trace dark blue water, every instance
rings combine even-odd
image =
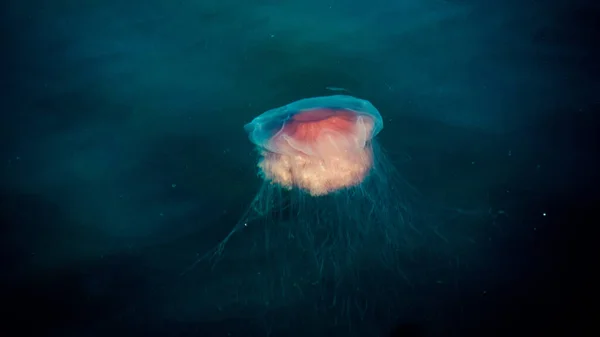
[[[0,126],[1,318],[3,327],[23,336],[494,336],[536,335],[559,332],[577,335],[586,319],[587,286],[593,272],[595,208],[600,200],[597,193],[598,114],[600,105],[600,6],[590,1],[535,1],[347,0],[68,1],[20,0],[0,4],[2,41]],[[303,98],[346,93],[372,102],[382,114],[385,127],[377,139],[404,180],[410,184],[411,206],[418,232],[428,233],[399,255],[394,279],[385,271],[357,266],[354,286],[338,290],[335,278],[324,279],[317,290],[305,289],[300,256],[278,256],[279,265],[289,266],[290,294],[272,301],[281,270],[252,252],[264,229],[253,228],[228,246],[228,258],[216,268],[202,262],[182,276],[182,272],[232,230],[259,188],[255,152],[242,126],[265,111]],[[316,304],[324,298],[335,299],[327,308]]]

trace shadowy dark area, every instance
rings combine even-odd
[[[144,282],[139,271],[133,275],[130,269],[136,265],[133,260],[125,256],[114,256],[92,265],[74,265],[64,271],[54,269],[27,275],[18,281],[18,285],[3,286],[3,305],[12,308],[3,314],[7,328],[25,335],[36,336],[56,336],[73,331],[93,329],[102,330],[103,322],[114,320],[128,311],[130,304],[141,294]]]

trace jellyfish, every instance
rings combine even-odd
[[[263,262],[259,274],[269,303],[273,303],[276,297],[290,299],[290,292],[302,297],[317,292],[314,287],[320,287],[328,294],[326,307],[340,306],[345,310],[356,309],[360,313],[368,307],[367,301],[355,301],[345,304],[335,292],[340,289],[350,289],[355,295],[356,285],[371,276],[377,284],[382,278],[377,277],[382,269],[398,274],[398,260],[410,245],[411,233],[418,232],[412,224],[407,192],[410,188],[399,175],[375,137],[383,130],[383,120],[379,112],[369,101],[345,95],[335,95],[303,99],[261,114],[244,127],[256,149],[258,174],[262,182],[257,194],[240,220],[217,246],[201,259],[220,260],[227,252],[232,238],[254,242],[239,251],[245,260],[259,260]]]

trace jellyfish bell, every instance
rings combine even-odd
[[[258,147],[261,157],[258,166],[264,179],[287,189],[297,188],[313,196],[321,196],[360,184],[373,167],[373,156],[371,141],[383,127],[382,119],[379,113],[370,102],[349,96],[338,95],[333,96],[304,99],[282,107],[268,111],[261,115],[245,126],[251,141]]]

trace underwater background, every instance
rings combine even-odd
[[[0,31],[2,36],[0,142],[1,301],[3,326],[14,336],[374,336],[494,336],[534,335],[549,331],[576,334],[585,320],[587,273],[595,269],[592,228],[599,199],[596,188],[600,94],[600,5],[592,1],[328,0],[282,1],[271,0],[81,1],[8,0],[0,5]],[[217,270],[205,265],[187,268],[233,230],[260,186],[255,151],[242,126],[265,111],[303,98],[344,93],[371,101],[383,115],[384,129],[377,138],[411,190],[415,225],[432,234],[399,265],[404,281],[392,284],[393,294],[360,295],[387,318],[350,316],[354,326],[334,324],[334,310],[314,315],[310,294],[301,293],[274,304],[260,298],[270,287],[269,283],[255,290],[242,287],[256,281],[256,270],[267,267],[264,260],[243,258],[260,229],[240,234],[237,243],[229,245],[233,258]],[[396,303],[385,308],[382,295]],[[232,299],[232,289],[245,289]],[[294,269],[294,256],[285,261]]]

